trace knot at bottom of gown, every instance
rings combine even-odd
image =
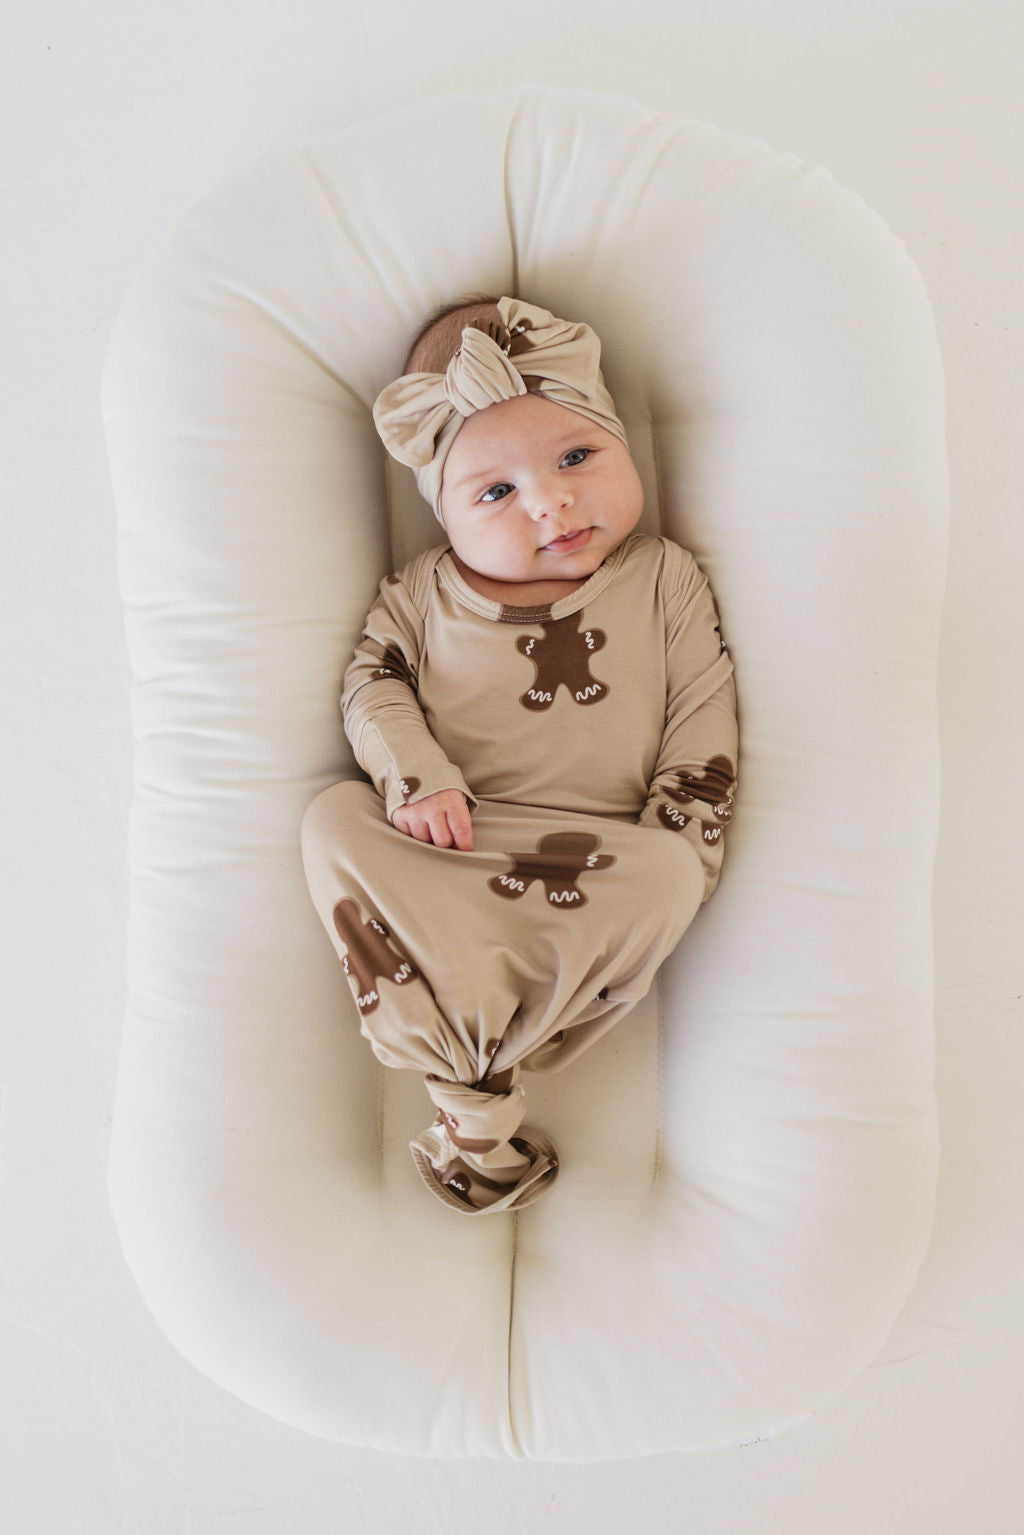
[[[518,1080],[519,1068],[514,1066],[475,1086],[445,1080],[430,1074],[424,1079],[427,1090],[439,1112],[435,1122],[409,1143],[414,1162],[427,1187],[444,1203],[463,1213],[481,1214],[520,1209],[536,1200],[550,1188],[558,1172],[558,1155],[552,1142],[542,1131],[522,1125],[525,1095]]]

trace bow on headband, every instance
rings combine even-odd
[[[497,305],[505,333],[496,338],[470,325],[463,330],[460,347],[444,373],[405,374],[384,389],[374,404],[374,421],[387,450],[394,458],[414,469],[419,487],[441,521],[440,503],[444,464],[449,450],[464,421],[475,412],[523,394],[529,390],[586,417],[625,442],[627,438],[601,374],[599,338],[587,324],[560,320],[545,310],[514,298],[502,297]]]

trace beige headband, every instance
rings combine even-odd
[[[497,340],[470,325],[462,331],[461,345],[444,373],[405,374],[384,389],[375,402],[373,413],[376,427],[390,455],[415,470],[419,490],[441,521],[440,502],[444,464],[454,439],[467,418],[479,410],[529,392],[534,392],[587,418],[625,442],[626,436],[600,372],[600,340],[588,325],[558,319],[547,311],[514,298],[502,297],[497,305],[506,333]]]

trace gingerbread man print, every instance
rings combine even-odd
[[[495,1150],[501,1143],[495,1138],[469,1137],[460,1132],[459,1121],[455,1116],[442,1109],[438,1114],[434,1123],[445,1127],[452,1142],[462,1150],[478,1154]]]
[[[677,783],[675,788],[664,788],[662,792],[673,804],[661,804],[658,808],[658,820],[669,830],[682,830],[694,817],[681,808],[691,806],[697,801],[708,804],[711,808],[714,820],[703,824],[702,835],[704,841],[712,846],[721,840],[724,827],[732,819],[733,792],[735,788],[734,766],[724,755],[715,755],[705,767],[702,773],[696,774],[681,771],[676,775]]]
[[[374,680],[395,679],[414,689],[416,685],[416,678],[403,652],[395,645],[390,645],[382,650],[380,664],[371,674]]]
[[[418,978],[418,971],[394,945],[386,926],[373,917],[363,922],[357,902],[347,897],[340,900],[334,908],[335,927],[347,951],[342,960],[342,967],[351,984],[360,1015],[367,1015],[375,1011],[381,1001],[376,982],[383,977],[400,986]]]
[[[595,629],[580,630],[582,610],[558,620],[542,621],[543,637],[519,635],[515,647],[535,665],[535,683],[518,700],[525,708],[535,711],[548,710],[554,702],[558,688],[564,685],[572,699],[579,705],[591,705],[608,696],[609,687],[590,673],[590,657],[605,646],[607,637],[603,630]]]
[[[543,884],[547,901],[552,905],[569,908],[578,908],[587,903],[587,896],[578,888],[577,879],[583,873],[605,869],[616,863],[614,856],[598,854],[601,839],[590,833],[561,832],[547,834],[541,838],[534,853],[520,854],[510,852],[505,855],[512,861],[512,868],[505,874],[497,876],[488,881],[489,888],[496,894],[511,900],[521,898],[538,878]]]

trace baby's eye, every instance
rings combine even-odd
[[[484,491],[480,499],[484,502],[490,503],[502,499],[512,492],[513,487],[506,482],[501,482],[490,487]]]
[[[591,449],[582,447],[571,450],[566,454],[561,462],[561,467],[573,467],[583,463],[590,454]]]

